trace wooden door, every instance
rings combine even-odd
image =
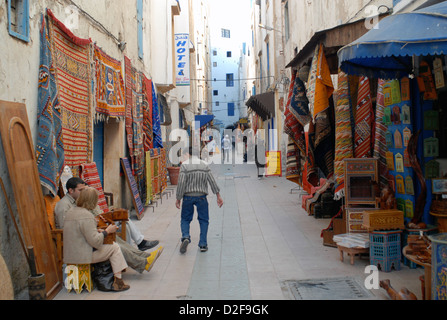
[[[48,219],[46,214],[44,200],[37,167],[34,148],[32,143],[25,104],[0,101],[0,132],[16,204],[26,246],[33,246],[35,252],[37,272],[45,275],[47,298],[52,299],[63,286],[57,270],[55,246],[52,241]]]

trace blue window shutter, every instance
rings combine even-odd
[[[8,31],[10,35],[15,37],[26,42],[29,42],[29,0],[8,0]]]
[[[140,59],[143,59],[143,10],[143,0],[137,0],[137,20],[138,30],[137,34],[138,40],[138,54]]]
[[[234,115],[235,104],[233,103],[228,103],[228,116],[234,116],[235,114]]]

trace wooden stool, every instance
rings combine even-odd
[[[339,245],[337,245],[338,248],[340,252],[340,259],[343,263],[344,259],[344,252],[346,252],[350,257],[350,261],[351,265],[354,265],[354,259],[355,255],[359,255],[360,258],[361,256],[361,254],[364,253],[369,253],[369,248],[356,247],[350,248]]]
[[[75,265],[73,264],[64,265],[64,273],[63,271],[64,279],[64,284],[69,293],[74,288],[77,294],[81,293],[84,287],[84,285],[88,292],[92,291],[91,266],[90,264],[79,264]]]

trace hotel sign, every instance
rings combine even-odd
[[[175,49],[176,57],[175,55],[176,63],[176,86],[190,86],[190,72],[189,49],[189,34],[175,34]]]

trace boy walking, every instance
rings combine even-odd
[[[183,162],[180,171],[176,195],[176,207],[181,210],[181,228],[182,236],[181,240],[180,253],[185,253],[188,245],[191,241],[190,232],[190,224],[193,218],[194,212],[194,205],[197,209],[200,231],[199,247],[202,253],[207,251],[207,237],[209,222],[209,207],[207,199],[208,191],[208,185],[210,186],[213,193],[217,195],[217,205],[222,208],[223,200],[220,194],[220,190],[215,180],[207,163],[195,156],[192,156],[192,148],[190,148],[185,160]],[[180,204],[183,198],[183,205]]]

